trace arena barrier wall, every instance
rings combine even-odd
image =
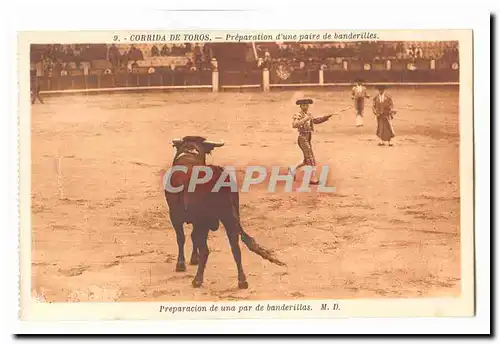
[[[149,73],[91,74],[87,75],[41,76],[37,77],[40,93],[45,94],[98,93],[105,92],[120,92],[148,90],[206,90],[216,92],[227,90],[257,90],[268,92],[273,89],[312,87],[351,86],[356,78],[363,78],[365,85],[375,85],[379,84],[409,86],[420,86],[459,85],[459,69],[449,69],[423,70],[394,70],[382,71],[378,70],[342,71],[309,70],[292,73],[289,77],[284,78],[276,77],[276,70],[258,69],[246,71],[220,71],[216,70]]]

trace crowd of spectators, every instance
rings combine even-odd
[[[304,60],[312,59],[323,60],[330,58],[356,59],[361,58],[365,59],[390,58],[396,58],[396,56],[402,56],[405,51],[402,42],[391,44],[381,44],[378,42],[360,42],[358,43],[319,44],[304,44],[296,43],[290,44],[272,45],[266,50],[275,58],[284,58],[288,59],[293,58]]]
[[[458,48],[456,44],[451,42],[417,42],[408,44],[403,42],[356,42],[354,43],[290,43],[286,44],[270,43],[265,43],[258,46],[259,54],[258,65],[273,64],[284,64],[296,65],[300,68],[316,69],[323,65],[327,65],[331,62],[341,63],[343,61],[353,61],[360,60],[366,63],[375,61],[386,60],[399,60],[413,62],[420,59],[442,59],[448,62],[458,62]]]
[[[31,63],[46,62],[56,63],[59,62],[67,62],[65,63],[73,62],[78,64],[84,61],[87,61],[105,59],[107,54],[107,44],[76,44],[72,45],[52,44],[50,45],[32,45],[30,56]]]
[[[147,47],[140,49],[133,45],[123,53],[121,53],[117,46],[113,44],[109,47],[108,54],[108,60],[115,66],[120,65],[120,62],[126,64],[130,61],[137,62],[147,58],[150,59],[158,57],[179,56],[194,55],[194,64],[201,62],[206,51],[196,44],[185,43],[187,44],[175,44],[153,45],[151,48]]]
[[[324,60],[334,58],[341,58],[345,60],[362,60],[366,61],[388,59],[397,59],[401,60],[422,58],[431,59],[438,59],[444,57],[452,57],[458,55],[458,48],[455,43],[447,42],[417,42],[408,44],[404,42],[371,42],[326,43],[288,43],[290,44],[267,43],[259,45],[260,55],[263,57],[268,54],[275,59],[292,59],[309,60],[307,59]]]
[[[156,45],[152,45],[150,56],[180,56],[185,55],[189,53],[192,53],[196,55],[201,55],[207,50],[206,46],[201,47],[199,44],[184,43],[182,44],[165,44],[160,47]]]
[[[295,68],[316,70],[320,68],[325,68],[333,63],[339,64],[345,61],[360,60],[364,62],[386,60],[396,60],[415,61],[421,59],[442,59],[448,62],[458,62],[458,47],[456,42],[352,42],[338,43],[266,43],[256,44],[257,50],[257,62],[247,62],[255,68],[270,68],[274,66],[286,64]],[[33,45],[31,51],[31,63],[42,62],[44,71],[63,73],[68,70],[81,68],[82,62],[101,61],[108,62],[113,69],[124,69],[131,65],[136,68],[139,61],[155,59],[171,56],[180,56],[185,57],[185,65],[179,68],[193,71],[210,69],[212,64],[210,46],[205,44],[180,43],[182,44],[138,45],[75,44],[71,45],[52,44],[48,45]],[[173,68],[179,66],[164,66]]]
[[[80,44],[66,45],[59,44],[33,45],[31,50],[30,59],[32,64],[41,63],[44,72],[58,73],[61,71],[75,69],[82,69],[82,63],[86,62],[88,63],[98,61],[103,65],[102,61],[109,61],[111,69],[125,69],[130,66],[134,67],[138,66],[137,62],[145,60],[171,56],[178,57],[186,57],[186,65],[180,67],[192,70],[201,69],[210,63],[210,55],[207,46],[201,46],[197,44],[184,43],[184,44],[142,45],[139,46],[133,45]],[[175,66],[164,66],[173,68]]]
[[[129,61],[132,61],[134,63],[138,61],[144,60],[144,55],[142,50],[133,45],[126,51],[122,54],[118,48],[115,44],[114,44],[109,47],[107,54],[107,59],[111,64],[113,68],[117,68],[124,67],[128,66]]]

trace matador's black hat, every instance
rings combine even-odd
[[[311,99],[299,99],[296,101],[296,105],[309,104],[313,104],[313,100]]]
[[[388,87],[386,85],[380,84],[382,85],[378,85],[377,84],[376,89],[380,90],[384,90]]]

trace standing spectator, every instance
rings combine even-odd
[[[264,67],[263,68],[264,63],[263,58],[259,57],[257,60],[257,64],[258,68],[263,69]]]
[[[168,56],[170,51],[170,50],[166,43],[162,48],[160,54],[162,56]]]
[[[131,61],[137,61],[142,60],[144,59],[143,54],[141,50],[136,48],[134,45],[132,45],[128,53],[128,60]]]
[[[271,65],[271,55],[269,51],[267,49],[264,54],[263,65],[264,63],[264,68],[269,69],[270,69]]]
[[[203,60],[202,53],[201,55],[201,51],[198,46],[197,49],[195,48],[194,56],[195,62],[195,66],[196,66],[198,70],[199,70],[203,69],[201,68]]]
[[[159,56],[159,50],[157,46],[155,45],[154,45],[151,50],[151,56],[155,57]]]
[[[109,48],[108,55],[108,59],[114,68],[119,67],[121,55],[119,50],[114,43],[113,45]]]
[[[44,103],[40,95],[40,85],[39,85],[37,76],[35,70],[34,74],[32,71],[31,76],[30,90],[31,98],[31,102],[33,105],[36,101],[37,98],[42,104]]]
[[[202,53],[204,57],[204,60],[207,61],[211,60],[211,49],[209,45],[210,44],[204,44],[203,48],[202,49]]]
[[[412,61],[414,61],[419,58],[421,58],[423,57],[423,53],[421,48],[418,47],[414,44],[412,44],[408,50],[407,53]]]
[[[415,54],[415,58],[418,59],[423,58],[423,52],[421,48],[420,47],[416,47]]]
[[[74,60],[76,68],[80,68],[81,62],[81,51],[79,47],[77,45],[74,50]]]
[[[264,53],[264,58],[265,60],[269,60],[271,59],[271,55],[268,49],[266,49]]]

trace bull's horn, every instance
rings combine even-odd
[[[180,143],[184,140],[177,138],[176,138],[172,140],[172,143],[177,144],[175,143]]]
[[[218,142],[220,143],[216,142],[209,141],[205,141],[203,142],[213,146],[214,147],[220,147],[224,146],[224,142]]]

